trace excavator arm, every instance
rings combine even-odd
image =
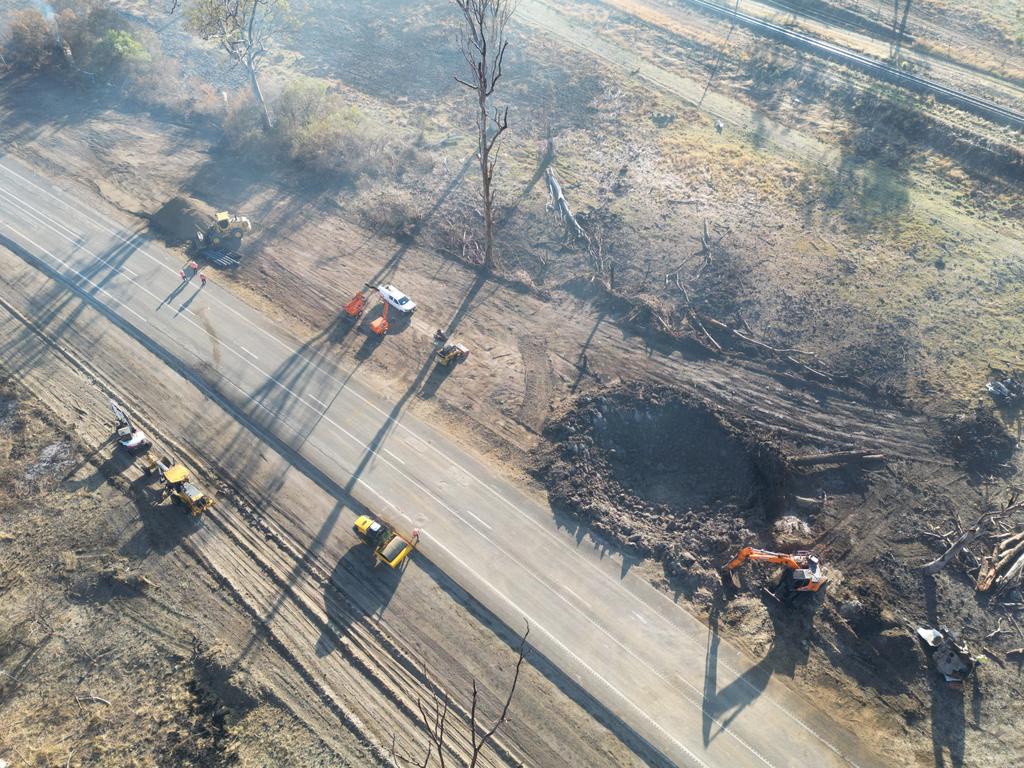
[[[800,563],[791,555],[753,548],[754,547],[746,547],[741,549],[737,556],[726,565],[724,570],[728,571],[732,571],[739,567],[748,560],[752,560],[756,562],[764,562],[784,565],[792,570],[798,569],[802,567]]]
[[[740,584],[735,571],[749,560],[781,565],[788,569],[788,575],[778,586],[783,585],[786,592],[816,592],[827,582],[827,575],[817,556],[808,552],[799,552],[793,555],[758,549],[751,547],[745,547],[721,570],[722,580],[727,590],[740,590]],[[779,589],[769,589],[774,596],[781,600]]]

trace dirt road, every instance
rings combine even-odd
[[[823,765],[886,764],[866,753],[855,733],[825,717],[779,682],[756,675],[749,660],[720,640],[708,647],[706,628],[589,539],[575,540],[559,528],[543,502],[493,475],[489,468],[435,430],[402,412],[408,398],[433,371],[425,348],[415,389],[382,394],[330,360],[306,355],[300,343],[216,285],[181,284],[173,255],[117,224],[114,212],[90,200],[90,208],[8,157],[1,165],[4,297],[42,331],[118,380],[131,382],[135,357],[150,355],[216,403],[216,413],[193,414],[177,377],[166,379],[164,392],[137,392],[160,424],[202,419],[186,442],[261,499],[276,499],[272,521],[317,559],[336,563],[352,545],[347,523],[362,504],[424,533],[419,559],[438,581],[446,573],[513,631],[527,617],[539,652],[549,664],[582,687],[616,732],[679,765],[787,765],[795,760]],[[397,636],[416,631],[405,624],[404,578],[382,602]],[[884,426],[870,440],[896,451],[913,449],[905,424],[887,436]],[[320,503],[297,504],[295,480],[319,488]],[[862,407],[853,402],[833,405],[833,422]],[[774,415],[771,398],[762,391],[759,412]],[[280,464],[268,458],[268,446],[284,460]]]

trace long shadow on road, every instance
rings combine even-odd
[[[434,363],[430,356],[413,384],[391,411],[378,433],[369,443],[363,458],[345,485],[340,484],[302,455],[293,441],[281,437],[257,421],[208,382],[191,366],[160,343],[146,335],[77,283],[72,281],[17,244],[4,238],[0,243],[32,267],[56,282],[65,285],[102,317],[156,357],[172,371],[190,383],[226,413],[244,430],[282,456],[292,467],[339,501],[330,512],[313,541],[294,567],[277,602],[262,620],[269,621],[277,612],[301,573],[313,573],[313,565],[318,553],[346,507],[358,514],[367,510],[350,496],[359,478],[408,401],[416,392]],[[673,762],[542,654],[533,651],[529,662],[567,695],[592,714],[652,766],[671,766]],[[419,552],[416,563],[443,589],[459,602],[469,607],[474,616],[510,647],[518,647],[518,633],[499,619]],[[471,288],[449,325],[448,332],[453,332],[487,278],[482,275]],[[246,657],[259,636],[255,633],[248,646],[240,654],[235,664]],[[379,604],[386,605],[390,597],[382,592]],[[160,519],[152,518],[151,524],[162,525]],[[353,573],[346,562],[345,574]]]

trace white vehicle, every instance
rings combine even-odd
[[[381,299],[395,309],[405,314],[412,314],[415,310],[417,305],[408,297],[402,292],[392,285],[388,284],[375,287]]]

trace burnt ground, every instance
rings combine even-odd
[[[327,744],[281,706],[274,694],[245,670],[233,665],[232,639],[250,626],[247,618],[218,594],[215,583],[175,544],[190,528],[174,509],[155,505],[151,492],[118,476],[119,457],[99,458],[24,389],[5,379],[0,382],[0,677],[0,747],[10,764],[79,766],[100,765],[254,766],[271,764],[364,765],[357,745],[348,753]],[[166,525],[157,520],[171,514],[178,524]],[[261,648],[257,665],[267,661]]]
[[[880,93],[828,88],[836,75],[734,34],[720,84],[738,103],[760,107],[753,139],[715,134],[709,117],[582,54],[566,57],[567,42],[587,48],[585,19],[569,31],[524,26],[509,83],[520,118],[509,147],[502,235],[510,280],[491,280],[466,266],[459,240],[473,193],[450,75],[439,4],[387,6],[404,24],[386,24],[362,3],[317,4],[326,21],[292,44],[305,49],[304,70],[330,78],[361,109],[392,124],[428,156],[402,179],[416,200],[414,235],[396,238],[365,215],[366,196],[397,181],[311,183],[296,169],[230,153],[216,127],[176,120],[127,104],[6,81],[3,135],[36,165],[84,180],[129,212],[154,211],[180,193],[253,216],[258,226],[237,274],[217,276],[301,335],[316,353],[336,355],[391,384],[409,385],[414,408],[492,459],[500,471],[537,470],[558,505],[636,556],[658,558],[652,578],[763,658],[762,673],[794,676],[798,685],[916,755],[915,763],[941,762],[994,765],[1020,749],[1013,712],[1020,690],[1019,668],[991,663],[961,700],[936,685],[906,641],[906,623],[945,623],[980,644],[1005,614],[975,595],[967,568],[958,563],[928,582],[914,568],[942,549],[933,536],[970,522],[1010,478],[985,486],[984,477],[1013,473],[1015,413],[993,422],[990,403],[975,407],[990,365],[1011,365],[1019,355],[1019,196],[1012,183],[1018,138],[972,139],[973,124],[952,133],[936,127],[950,116],[915,117],[920,104],[888,106]],[[836,569],[825,598],[786,613],[757,596],[761,571],[745,574],[750,592],[725,605],[718,600],[716,568],[741,544],[817,547]],[[844,385],[820,384],[778,360],[784,372],[764,377],[749,346],[727,361],[695,348],[680,308],[684,291],[666,274],[685,262],[682,279],[699,310],[778,346],[799,345],[870,392],[860,416],[850,418]],[[341,305],[370,275],[392,277],[421,304],[422,321],[370,348],[363,334],[337,322]],[[566,243],[543,207],[543,139],[549,122],[557,142],[556,170],[586,223],[603,227],[605,249],[616,265],[616,290],[611,298],[585,252]],[[632,40],[639,52],[681,50],[679,62],[653,55],[668,74],[705,74],[725,31],[684,44],[681,34],[606,13],[601,40]],[[468,364],[417,389],[407,362],[423,355],[434,327],[449,323],[474,349]],[[885,464],[793,469],[786,457],[890,441]],[[771,151],[773,119],[803,152],[838,152],[835,167]],[[694,243],[705,218],[718,247],[705,267]],[[1014,646],[1014,634],[986,642],[999,654]],[[821,497],[826,504],[810,508],[795,499]],[[709,361],[705,374],[693,374],[692,360]],[[348,46],[325,33],[334,23]]]
[[[791,676],[799,686],[840,686],[858,703],[875,696],[908,734],[930,735],[935,765],[963,765],[972,730],[1010,749],[1015,740],[1011,730],[994,725],[1022,692],[1020,667],[1002,657],[1022,639],[1012,634],[989,637],[1007,618],[997,599],[974,591],[971,567],[963,559],[932,579],[916,568],[944,550],[936,534],[972,522],[980,510],[997,508],[1006,481],[983,480],[1005,472],[1015,441],[987,411],[944,423],[944,450],[928,461],[870,459],[807,465],[796,458],[851,447],[839,441],[826,448],[767,429],[683,389],[629,386],[582,395],[548,424],[545,434],[551,445],[538,453],[535,474],[547,487],[554,506],[614,541],[627,552],[659,563],[658,580],[675,595],[685,595],[717,631],[732,631],[760,655],[763,665],[754,677]],[[773,567],[745,566],[740,572],[744,590],[730,601],[723,592],[717,570],[745,545],[784,551],[811,550],[820,554],[831,572],[824,594],[798,597],[784,606],[761,590],[778,576]],[[918,624],[948,624],[967,639],[976,654],[991,652],[992,665],[981,667],[965,693],[949,690],[929,668],[911,633]],[[1001,599],[1013,605],[1022,598],[1018,589]],[[995,750],[987,757],[995,765],[1008,765]],[[1019,511],[1008,523],[1011,528],[1024,523]],[[927,749],[919,748],[916,759],[928,763]]]

